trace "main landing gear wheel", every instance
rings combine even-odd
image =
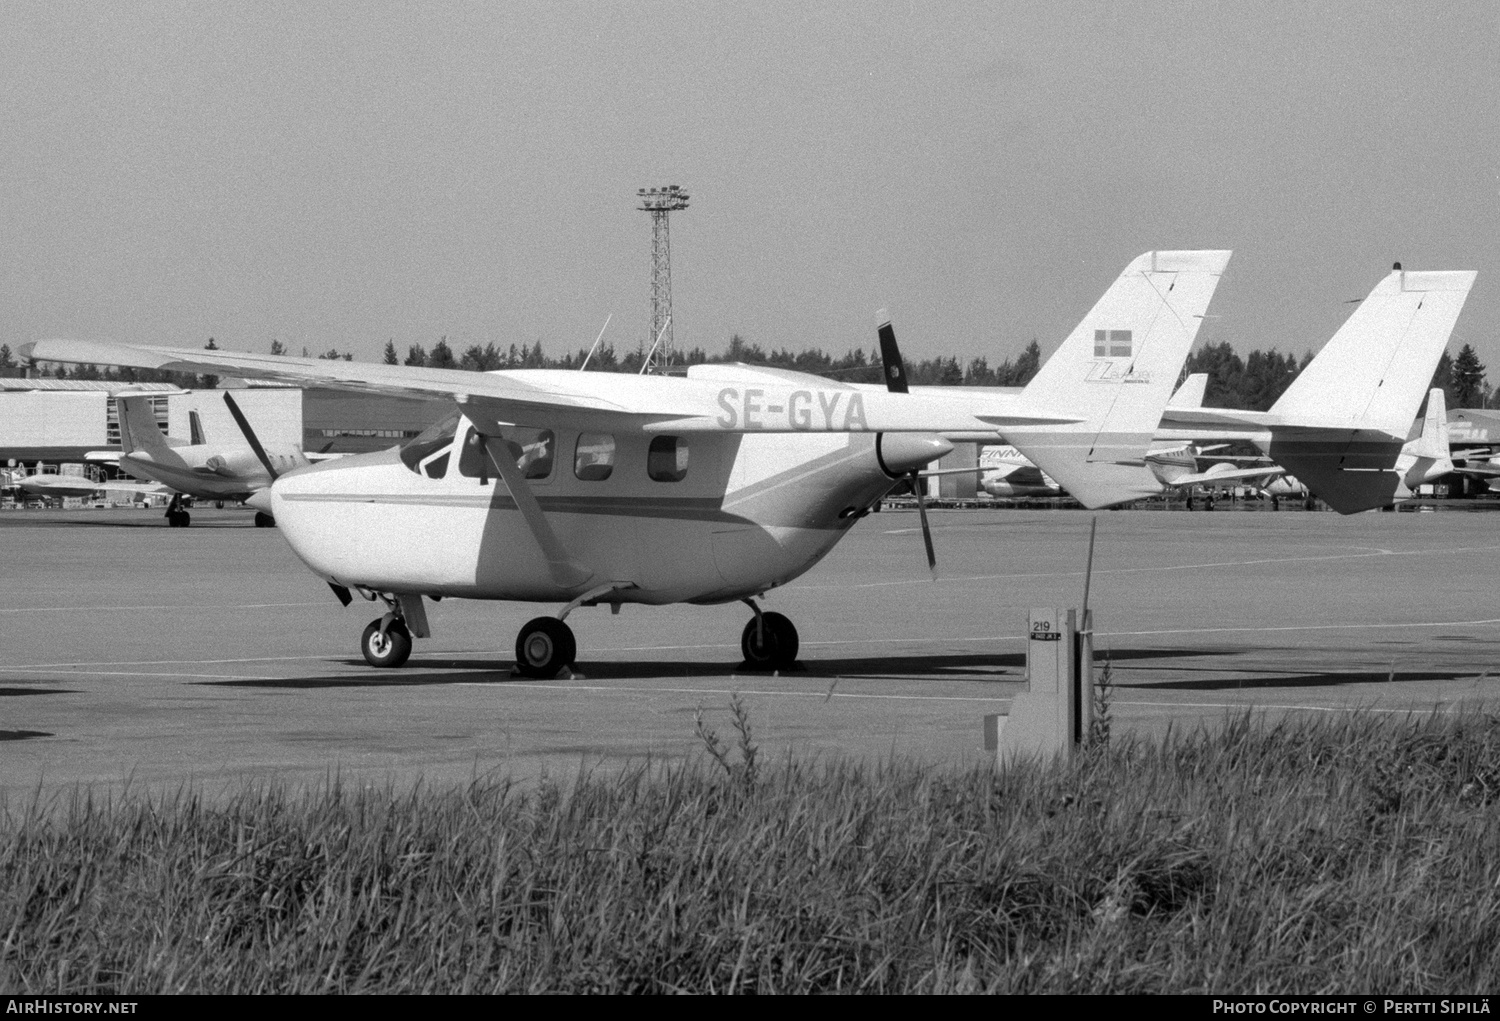
[[[275,521],[272,515],[257,511],[254,518],[254,525],[258,528],[271,528],[275,527]]]
[[[788,668],[795,660],[799,649],[799,639],[797,631],[791,621],[783,615],[775,612],[764,612],[761,616],[761,628],[757,629],[757,621],[753,617],[747,624],[742,634],[741,646],[745,661],[751,668],[771,670]]]
[[[184,510],[170,510],[165,514],[169,527],[178,528],[185,528],[190,526],[191,518],[190,513]]]
[[[368,663],[375,667],[393,668],[401,666],[408,658],[412,649],[412,639],[406,625],[400,620],[394,621],[381,633],[382,617],[370,622],[364,631],[361,641],[361,650]]]
[[[572,665],[576,656],[576,642],[572,631],[564,622],[552,617],[538,617],[527,623],[517,635],[515,656],[517,667],[524,676],[539,679],[553,678],[563,667]]]

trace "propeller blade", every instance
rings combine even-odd
[[[883,365],[883,371],[888,392],[908,394],[908,386],[904,364],[896,342],[893,326],[886,310],[882,309],[877,313],[878,325],[878,336]]]
[[[935,552],[930,530],[925,502],[924,485],[918,472],[914,471],[911,476],[912,486],[918,505],[922,532],[929,569],[935,582],[937,577]]]
[[[267,471],[273,483],[280,475],[272,464],[270,460],[247,420],[230,393],[226,391],[223,396],[230,412],[255,455]]]

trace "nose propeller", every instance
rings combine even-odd
[[[888,392],[904,394],[909,392],[904,362],[898,348],[891,319],[887,311],[883,309],[877,313],[878,327],[877,331],[883,366],[883,375]],[[937,576],[936,559],[927,512],[921,466],[912,468],[907,475],[918,506],[922,533],[929,570],[935,582]],[[945,441],[940,441],[950,451],[953,447]],[[938,451],[939,456],[947,451]]]

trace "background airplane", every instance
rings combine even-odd
[[[311,463],[296,444],[275,444],[263,447],[230,393],[224,392],[224,399],[243,435],[237,440],[213,441],[204,435],[196,412],[190,414],[192,433],[191,442],[165,436],[160,430],[146,396],[124,395],[117,397],[122,449],[117,460],[119,467],[134,477],[163,485],[175,493],[203,500],[250,502],[268,490],[277,475]],[[175,496],[166,514],[172,527],[188,527],[192,517]],[[270,527],[276,524],[260,501],[254,502],[256,527]]]
[[[1399,263],[1375,287],[1267,412],[1228,409],[1171,407],[1165,409],[1158,437],[1186,442],[1246,440],[1260,449],[1272,462],[1287,470],[1334,510],[1347,514],[1389,505],[1408,481],[1432,470],[1431,448],[1424,446],[1409,465],[1398,466],[1423,397],[1477,274],[1471,271],[1403,271]]]

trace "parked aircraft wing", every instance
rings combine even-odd
[[[1286,474],[1285,468],[1277,465],[1263,465],[1257,468],[1231,469],[1186,474],[1173,477],[1170,484],[1176,487],[1253,479],[1269,479]]]
[[[1083,417],[1061,403],[984,394],[942,393],[894,394],[850,388],[836,382],[783,370],[780,378],[764,375],[753,382],[550,370],[514,370],[489,373],[116,343],[104,341],[42,340],[21,346],[21,355],[38,360],[119,365],[203,373],[230,373],[362,392],[431,397],[444,396],[480,407],[501,422],[527,422],[565,412],[606,418],[613,429],[635,428],[650,432],[982,432],[993,437],[998,426],[1077,423]]]

